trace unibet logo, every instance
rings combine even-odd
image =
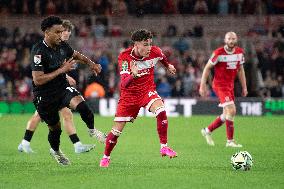
[[[237,63],[239,62],[227,62],[227,69],[236,69],[237,67]],[[226,59],[226,58],[227,57],[223,58]]]

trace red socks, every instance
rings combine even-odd
[[[156,116],[157,120],[157,129],[160,140],[160,143],[163,144],[167,144],[167,137],[168,123],[167,118],[166,111],[163,111],[161,112]]]
[[[211,132],[218,128],[219,127],[225,122],[223,121],[222,120],[220,116],[219,116],[208,126],[208,130]]]
[[[107,137],[106,141],[105,152],[104,150],[104,155],[109,156],[110,156],[110,154],[115,146],[117,142],[118,136],[115,135],[111,132],[110,132]]]
[[[157,120],[157,129],[161,144],[167,144],[167,135],[168,125],[167,116],[165,111],[162,111],[156,116]],[[110,156],[111,153],[117,142],[117,140],[119,136],[114,135],[112,132],[110,132],[107,137],[106,142],[104,154],[106,156]],[[120,131],[118,135],[122,134],[121,133]]]
[[[227,138],[228,140],[232,140],[234,135],[234,122],[230,120],[227,120],[226,118],[226,128]]]

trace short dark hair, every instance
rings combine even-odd
[[[70,20],[63,20],[62,26],[66,29],[70,31],[72,31],[74,29],[74,25],[72,24]]]
[[[154,38],[153,37],[153,36],[151,32],[145,29],[141,29],[134,31],[131,36],[131,40],[134,42],[144,41],[145,40]]]
[[[41,22],[41,29],[44,33],[48,28],[50,28],[54,25],[61,25],[63,22],[61,18],[56,16],[50,16],[46,18]]]

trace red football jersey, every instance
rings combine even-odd
[[[158,62],[159,61],[166,66],[168,65],[168,61],[166,57],[162,52],[160,48],[156,46],[152,46],[149,57],[141,58],[137,57],[134,53],[134,51],[133,47],[131,47],[127,49],[120,53],[118,60],[119,69],[121,77],[122,79],[124,74],[129,75],[131,74],[131,71],[130,62],[134,60],[137,64],[138,70],[138,78],[133,79],[130,84],[126,87],[125,87],[121,85],[120,92],[120,96],[123,97],[135,97],[136,99],[140,96],[151,90],[156,90],[156,86],[154,82],[154,67]]]
[[[224,47],[219,47],[221,48],[216,49],[209,60],[210,63],[214,65],[214,72],[213,87],[224,87],[233,88],[234,86],[234,81],[238,72],[240,65],[244,63],[244,51],[243,49],[239,47],[235,47],[235,48],[234,52],[230,52],[226,51]]]

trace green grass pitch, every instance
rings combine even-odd
[[[0,131],[1,135],[0,150],[0,188],[6,189],[11,188],[42,188],[65,188],[69,189],[88,188],[104,189],[109,188],[145,188],[149,189],[156,188],[245,188],[284,188],[284,116],[260,117],[235,117],[235,139],[244,146],[241,150],[246,150],[252,154],[254,162],[252,169],[246,172],[233,170],[230,164],[230,156],[239,150],[225,147],[226,135],[224,126],[215,131],[213,136],[215,147],[208,147],[199,130],[207,125],[216,117],[212,116],[194,116],[190,118],[179,117],[175,118],[169,118],[169,145],[179,153],[176,159],[162,158],[159,154],[159,143],[156,131],[156,122],[154,118],[139,118],[132,124],[128,124],[119,140],[118,144],[113,152],[110,167],[105,169],[99,167],[99,162],[103,154],[104,146],[88,136],[86,127],[81,120],[79,115],[75,115],[74,119],[78,134],[83,143],[97,143],[96,149],[88,153],[76,155],[72,145],[64,130],[61,136],[61,148],[71,161],[71,165],[67,167],[60,166],[49,156],[49,145],[47,139],[48,130],[45,124],[41,123],[31,142],[31,146],[36,153],[32,154],[25,154],[17,151],[17,147],[23,136],[27,120],[32,115],[26,114],[22,115],[1,115],[0,120]],[[107,133],[112,125],[112,117],[103,117],[95,116],[96,127]]]

